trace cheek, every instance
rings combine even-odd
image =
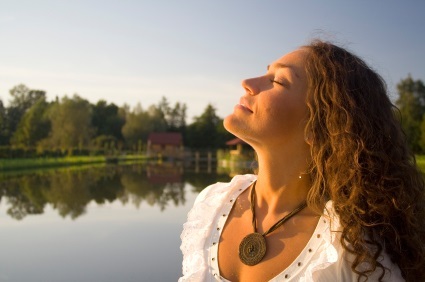
[[[265,114],[269,122],[273,127],[277,129],[279,128],[284,131],[290,131],[299,128],[300,124],[306,118],[307,110],[307,106],[303,103],[298,103],[298,101],[274,101],[274,105],[269,105],[265,110]]]
[[[293,116],[296,109],[293,104],[289,101],[282,101],[281,99],[277,99],[269,102],[266,108],[265,109],[264,113],[270,120],[278,122],[283,120],[287,120],[292,116]]]

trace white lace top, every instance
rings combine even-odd
[[[189,281],[228,281],[220,275],[217,258],[218,252],[218,244],[224,225],[236,199],[246,189],[256,180],[256,175],[236,175],[229,183],[216,183],[205,188],[198,196],[193,207],[189,213],[187,222],[184,224],[181,236],[182,242],[181,249],[183,253],[183,275],[178,282]],[[357,281],[357,275],[352,271],[349,256],[342,247],[338,238],[339,222],[333,211],[332,202],[328,202],[311,238],[297,258],[283,271],[270,281],[276,282],[281,281]],[[389,258],[385,255],[380,258],[382,264],[390,269],[391,273],[387,271],[383,281],[403,281],[398,267],[390,262]],[[376,281],[382,272],[378,270],[370,277],[369,281]]]

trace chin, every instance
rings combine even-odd
[[[229,132],[235,135],[236,135],[234,131],[235,127],[235,121],[236,123],[234,116],[233,118],[233,114],[231,114],[224,118],[223,123],[224,128]]]
[[[230,115],[224,118],[223,123],[224,128],[229,132],[239,138],[245,141],[245,136],[244,132],[250,132],[250,129],[246,127],[246,123],[245,122],[241,122],[237,117],[232,114],[230,114]]]

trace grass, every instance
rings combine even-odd
[[[424,174],[425,172],[425,155],[416,155],[416,159],[417,165]]]
[[[0,171],[13,170],[33,168],[41,168],[54,167],[69,166],[86,164],[105,163],[110,159],[104,156],[69,156],[71,157],[51,158],[33,158],[11,159],[0,159]],[[139,155],[128,155],[124,156],[121,156],[114,161],[129,161],[142,160],[147,158],[145,156]]]

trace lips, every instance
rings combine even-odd
[[[253,113],[253,110],[252,112],[251,108],[247,102],[242,98],[241,98],[239,103],[239,107],[240,106],[250,112]]]

